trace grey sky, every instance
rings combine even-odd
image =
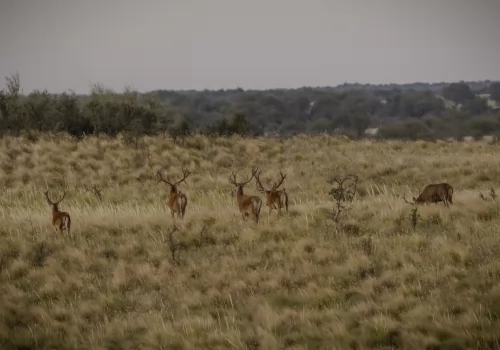
[[[335,85],[347,82],[374,83],[400,83],[420,81],[500,80],[500,0],[215,0],[157,0],[129,1],[120,0],[86,1],[56,0],[7,0],[0,3],[0,77],[19,72],[23,90],[46,89],[52,92],[61,92],[70,89],[85,93],[89,91],[89,84],[98,82],[119,91],[127,84],[138,90],[169,89],[267,88]]]

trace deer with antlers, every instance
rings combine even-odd
[[[236,177],[238,170],[232,172],[232,173],[229,177],[229,182],[235,186],[236,196],[238,207],[241,213],[244,220],[246,221],[246,217],[251,215],[256,223],[258,223],[260,211],[261,210],[262,200],[258,196],[252,195],[244,195],[243,190],[244,186],[252,180],[257,173],[257,168],[254,167],[252,170],[252,175],[248,180],[241,182],[236,182]]]
[[[266,204],[269,208],[269,213],[271,213],[273,209],[276,209],[278,215],[281,215],[281,208],[285,208],[286,212],[288,212],[288,196],[285,188],[278,190],[286,177],[280,170],[280,179],[272,185],[271,189],[267,190],[263,187],[261,183],[260,178],[261,170],[255,176],[256,180],[256,184],[257,190],[261,193],[265,193],[266,197]]]
[[[67,212],[59,211],[58,204],[65,198],[66,190],[60,199],[56,202],[52,202],[48,194],[48,190],[44,192],[47,202],[52,208],[52,224],[54,231],[62,233],[63,229],[67,229],[69,235],[70,233],[71,219],[69,214]]]
[[[181,219],[184,217],[187,204],[187,198],[185,194],[178,190],[177,186],[182,182],[186,182],[186,178],[192,173],[190,171],[183,169],[183,175],[181,179],[177,182],[173,182],[169,179],[164,179],[161,168],[157,173],[158,178],[159,178],[157,183],[164,182],[170,186],[170,190],[168,202],[167,204],[171,211],[172,218],[176,218],[175,217],[176,212]]]
[[[452,198],[454,190],[452,186],[447,183],[441,183],[437,184],[430,184],[425,187],[418,197],[413,197],[413,202],[408,201],[404,195],[403,197],[404,201],[409,204],[413,204],[434,203],[443,202],[444,206],[449,206],[449,204],[453,204]]]

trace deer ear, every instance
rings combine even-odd
[[[416,201],[416,197],[413,197],[413,201]]]

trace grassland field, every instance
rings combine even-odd
[[[0,349],[426,349],[500,349],[500,205],[488,195],[490,187],[498,191],[500,180],[499,145],[483,143],[447,142],[354,141],[332,136],[299,136],[286,140],[192,137],[177,145],[165,137],[144,137],[137,148],[121,138],[93,137],[77,140],[65,135],[44,135],[35,140],[22,137],[4,137],[0,141]],[[240,167],[239,175],[248,176],[253,165],[261,168],[264,185],[274,181],[281,169],[287,176],[283,185],[289,194],[289,212],[279,217],[262,206],[259,224],[241,218],[227,176]],[[361,178],[353,205],[337,225],[328,217],[331,205],[329,177],[355,173]],[[174,219],[179,230],[173,234],[174,245],[167,240],[174,223],[166,204],[169,187],[157,182],[154,174],[161,166],[169,177],[179,176],[183,167],[193,173],[179,188],[189,198],[184,220]],[[419,219],[414,231],[410,218],[412,207],[404,202],[401,195],[416,196],[427,183],[448,182],[454,187],[454,204],[447,209],[442,203],[418,206]],[[47,187],[55,200],[65,189],[68,193],[59,208],[72,216],[72,235],[55,233],[51,226],[51,210],[42,193]],[[245,194],[259,194],[253,180],[244,188]],[[102,189],[102,199],[87,189],[94,185]]]

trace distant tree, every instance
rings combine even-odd
[[[491,84],[489,90],[490,94],[490,98],[495,101],[500,103],[500,83],[498,82]]]
[[[5,77],[6,83],[6,91],[2,90],[0,93],[0,109],[2,116],[2,127],[5,133],[10,133],[18,136],[24,127],[24,109],[22,97],[21,95],[20,80],[19,74],[16,72],[15,74]]]
[[[371,122],[371,118],[369,114],[365,113],[360,113],[353,115],[350,120],[351,126],[355,131],[358,138],[359,138],[363,136],[365,130],[370,126]]]
[[[497,133],[500,129],[500,122],[495,117],[484,116],[484,117],[473,119],[464,124],[463,129],[471,136],[478,138],[487,135],[492,135]]]
[[[183,143],[185,138],[185,137],[189,136],[192,132],[191,127],[188,121],[182,116],[178,116],[178,117],[174,119],[174,123],[169,127],[168,131],[174,142],[175,143],[176,143],[179,138]]]
[[[488,111],[489,106],[488,108],[487,100],[480,97],[475,97],[474,99],[470,99],[465,101],[462,106],[462,108],[465,112],[470,114],[473,115],[479,115],[484,113]]]
[[[424,139],[429,140],[433,138],[432,134],[432,130],[424,123],[419,120],[408,120],[410,121],[397,122],[382,126],[379,130],[378,136],[384,139],[402,139],[411,140]]]
[[[384,125],[379,134],[383,137],[414,139],[468,135],[470,131],[478,135],[492,132],[488,128],[497,128],[495,121],[500,119],[500,112],[493,111],[484,99],[475,96],[475,92],[490,93],[492,99],[500,101],[500,83],[480,82],[444,84],[418,84],[396,85],[345,84],[340,87],[281,89],[254,91],[235,89],[212,91],[156,91],[141,93],[126,87],[122,93],[105,88],[102,84],[93,84],[88,94],[78,96],[74,93],[50,94],[46,91],[35,91],[26,95],[21,91],[19,73],[6,77],[5,88],[0,90],[0,135],[36,134],[41,131],[66,132],[77,137],[92,133],[113,136],[123,134],[133,141],[134,146],[139,147],[143,135],[164,134],[174,137],[175,142],[197,130],[205,130],[209,135],[226,136],[235,135],[256,136],[264,132],[275,132],[285,137],[301,133],[320,133],[325,131],[361,137],[371,123]],[[461,109],[446,109],[444,100],[435,96],[440,90],[446,98],[461,104]]]
[[[458,83],[452,83],[447,86],[443,88],[442,93],[443,97],[456,103],[464,103],[465,101],[474,99],[475,95],[467,84],[462,82]]]
[[[25,126],[29,129],[34,129],[42,131],[49,131],[55,127],[61,121],[60,117],[55,115],[56,113],[55,107],[57,102],[47,91],[41,91],[35,90],[27,96],[24,102],[25,109],[24,114],[25,119],[24,122]]]
[[[232,133],[242,135],[246,135],[250,134],[252,128],[245,115],[241,113],[236,113],[233,117],[230,123]]]
[[[228,136],[231,134],[230,129],[230,124],[227,118],[223,117],[215,121],[206,128],[205,133],[206,134],[212,136]]]

